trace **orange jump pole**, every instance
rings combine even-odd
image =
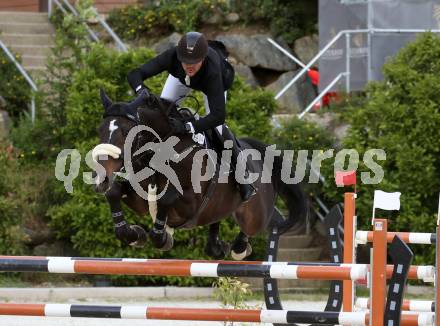
[[[356,222],[355,209],[355,205],[356,193],[344,193],[344,241],[343,262],[347,264],[347,263],[352,264],[355,262],[355,231],[354,233]],[[349,312],[353,311],[354,299],[354,288],[353,281],[349,280],[343,280],[343,312]]]
[[[372,302],[370,324],[370,326],[383,326],[384,324],[386,290],[386,279],[387,245],[387,219],[375,219],[373,222],[374,229],[373,242],[373,247],[370,258],[372,267],[371,280],[370,286],[371,286],[370,295]]]

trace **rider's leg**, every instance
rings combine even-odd
[[[235,137],[225,124],[220,126],[217,126],[215,131],[217,135],[221,141],[221,148],[223,149],[225,141],[229,140],[232,141],[232,149],[231,165],[233,170],[236,170],[237,164],[246,164],[245,169],[244,168],[245,173],[244,178],[247,179],[248,175],[248,162],[241,162],[241,159],[239,163],[238,157],[241,151],[241,149]],[[243,202],[248,201],[256,192],[256,190],[252,184],[238,183],[239,188],[241,197]],[[204,98],[205,109],[208,114],[210,112],[208,100],[206,94]],[[227,99],[227,91],[224,92],[225,98],[225,102]]]
[[[191,90],[190,88],[183,84],[176,78],[170,74],[167,79],[164,86],[160,97],[173,102],[177,101],[176,104],[179,104],[181,98],[182,100]]]
[[[229,129],[225,124],[221,136],[223,140],[224,146],[226,142],[232,143],[232,147],[231,149],[232,153],[231,160],[231,164],[232,170],[236,171],[237,167],[240,166],[244,167],[244,174],[243,179],[245,180],[249,178],[250,165],[248,160],[244,160],[240,155],[242,149],[238,143],[236,138]],[[238,184],[242,201],[245,202],[249,200],[256,192],[256,190],[252,183],[243,183],[236,180]]]

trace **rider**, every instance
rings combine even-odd
[[[171,120],[173,130],[175,134],[188,134],[200,133],[212,129],[217,129],[217,135],[221,138],[223,145],[226,140],[232,140],[233,145],[232,152],[231,165],[235,168],[238,160],[238,156],[241,150],[235,138],[224,124],[226,112],[225,107],[227,90],[231,87],[234,77],[234,69],[226,59],[227,54],[210,46],[204,35],[198,32],[187,32],[180,40],[177,46],[170,48],[128,74],[128,81],[130,85],[137,94],[143,93],[149,97],[149,90],[143,83],[143,81],[164,71],[168,71],[168,77],[162,91],[161,98],[174,102],[180,100],[193,89],[203,92],[204,96],[205,108],[207,115],[193,122],[185,122],[175,119]],[[239,183],[240,194],[243,201],[249,200],[256,192],[252,184]],[[245,169],[245,179],[248,175],[247,165]]]

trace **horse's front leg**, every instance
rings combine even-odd
[[[178,198],[179,194],[174,187],[170,186],[166,192],[157,202],[157,214],[152,228],[149,233],[152,242],[155,247],[161,250],[165,251],[170,250],[173,246],[173,236],[166,229],[168,214],[169,209],[170,209]]]
[[[169,206],[158,205],[157,215],[152,228],[149,233],[152,242],[155,247],[161,250],[166,251],[170,250],[173,246],[174,240],[173,242],[173,237],[166,229],[167,217]]]
[[[219,239],[219,232],[220,222],[209,225],[209,231],[207,243],[205,247],[205,253],[209,256],[214,259],[223,259],[229,254],[230,250],[230,245],[227,243]]]
[[[110,206],[112,217],[114,224],[115,234],[118,239],[125,244],[140,247],[144,246],[147,239],[147,235],[144,229],[137,225],[130,225],[124,218],[121,204],[122,196],[124,195],[123,186],[118,182],[114,182],[112,186],[105,194],[105,195]]]

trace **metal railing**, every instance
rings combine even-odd
[[[324,223],[325,216],[329,212],[329,208],[325,204],[318,195],[311,196],[319,207],[313,209],[317,217]],[[307,72],[310,68],[305,67],[308,66],[302,62],[288,51],[272,39],[268,38],[267,40],[274,46],[304,69],[305,68]],[[307,112],[324,96],[328,89],[334,86],[345,74],[346,73],[341,73],[324,91],[315,98],[306,110]],[[325,184],[325,179],[323,175],[314,169],[312,165],[310,160],[307,160],[307,164],[309,165],[310,169],[310,173],[318,176],[319,180],[322,184]],[[341,225],[339,225],[339,230],[343,235],[343,229]],[[299,115],[300,120],[304,116],[305,112]],[[275,97],[276,100],[280,97]]]
[[[279,98],[297,81],[311,68],[326,51],[338,41],[340,37],[347,34],[362,33],[366,33],[371,30],[365,29],[360,29],[358,30],[348,30],[340,31],[319,53],[314,56],[308,64],[302,66],[301,71],[297,74],[295,76],[283,89],[276,94],[275,99]],[[346,78],[349,78],[349,72],[346,71]],[[338,76],[334,79],[341,78],[341,76]],[[349,60],[349,56],[347,56],[347,60]]]
[[[296,63],[303,68],[306,66],[306,65],[297,58],[290,53],[290,52],[285,49],[271,38],[267,38],[267,39],[270,43],[284,54],[294,61]]]
[[[101,18],[99,14],[95,8],[93,8],[97,20],[101,25],[109,34],[112,38],[116,44],[119,50],[123,52],[127,52],[128,51],[127,47],[121,40],[118,36],[105,21]],[[50,18],[53,12],[53,2],[64,14],[68,14],[66,8],[61,4],[59,0],[49,0],[48,5],[48,14]],[[71,13],[77,17],[80,16],[78,12],[72,4],[67,0],[62,0],[63,4],[68,8]],[[98,35],[88,26],[86,22],[83,22],[91,38],[95,42],[99,42],[100,40]]]
[[[267,38],[269,42],[295,62],[302,67],[301,71],[295,75],[295,77],[278,92],[275,97],[276,101],[278,99],[314,65],[322,55],[344,35],[346,36],[346,71],[342,72],[332,80],[329,84],[307,108],[299,114],[299,118],[302,118],[306,113],[310,111],[317,102],[336,84],[340,81],[342,77],[345,77],[345,89],[348,94],[350,91],[350,59],[351,53],[350,42],[351,34],[363,33],[367,33],[370,35],[376,33],[420,33],[427,32],[440,33],[440,29],[424,30],[426,29],[385,29],[372,28],[368,29],[348,30],[341,30],[334,38],[330,40],[328,44],[315,55],[308,64],[304,64],[270,38]]]
[[[32,94],[30,106],[31,114],[31,119],[33,123],[35,120],[36,111],[35,98],[35,94],[38,90],[38,88],[32,79],[26,71],[22,66],[15,58],[6,45],[0,40],[0,46],[4,52],[5,52],[8,57],[15,65],[21,74],[32,89],[33,93]]]

